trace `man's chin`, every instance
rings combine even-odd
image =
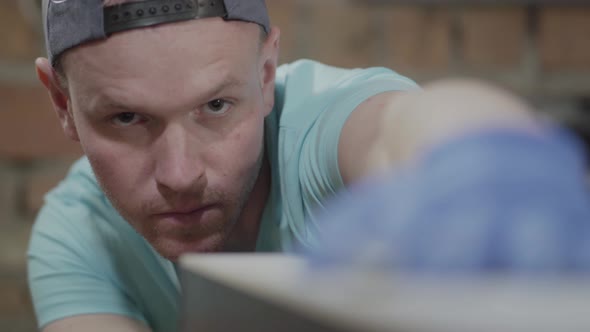
[[[176,262],[182,255],[192,253],[211,253],[223,251],[224,237],[220,235],[212,235],[205,238],[188,240],[186,239],[168,238],[160,239],[154,243],[152,245],[161,256],[171,261]]]

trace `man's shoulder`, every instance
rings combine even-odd
[[[86,158],[82,158],[73,165],[64,180],[47,195],[45,204],[37,216],[29,242],[28,255],[28,267],[31,288],[40,324],[44,325],[55,320],[80,314],[99,313],[113,313],[146,321],[163,331],[171,330],[175,313],[178,283],[172,263],[161,257],[117,212],[103,193]]]
[[[277,70],[277,85],[284,85],[289,87],[300,86],[313,88],[313,91],[321,91],[327,88],[332,88],[336,86],[349,84],[358,81],[362,82],[363,80],[381,78],[399,80],[411,85],[415,85],[414,81],[400,74],[392,69],[381,66],[372,66],[360,68],[343,68],[308,59],[301,59],[293,62],[281,65]],[[313,82],[312,86],[309,82]]]
[[[364,85],[372,84],[376,81],[386,81],[391,87],[391,81],[400,87],[396,90],[404,90],[417,87],[415,82],[389,68],[377,66],[362,68],[342,68],[307,59],[303,59],[280,66],[277,70],[276,80],[277,100],[282,110],[291,106],[296,106],[302,103],[312,103],[317,102],[321,104],[332,99],[338,99],[343,94],[347,94],[356,89],[361,89]]]
[[[336,79],[346,75],[353,71],[357,71],[360,69],[351,69],[332,66],[321,62],[308,59],[301,59],[293,62],[281,65],[277,70],[277,80],[279,81],[283,80],[293,84],[292,79],[302,79],[315,80],[319,82],[326,80]]]
[[[408,90],[417,88],[417,83],[389,68],[381,67],[353,68],[341,68],[306,59],[302,59],[279,67],[277,71],[276,79],[275,108],[281,128],[286,127],[305,127],[312,123],[323,111],[333,105],[358,94],[370,96],[372,90]]]
[[[68,197],[84,198],[92,196],[98,197],[103,196],[87,157],[84,156],[73,163],[64,179],[54,188],[49,192],[46,198],[50,199],[58,196],[63,198]]]
[[[44,253],[49,250],[55,253],[60,252],[63,257],[53,257],[58,260],[71,255],[84,261],[82,265],[92,268],[98,267],[114,276],[119,274],[114,272],[117,262],[123,261],[127,263],[135,259],[152,259],[157,256],[153,250],[147,243],[124,219],[115,209],[101,189],[98,183],[87,158],[84,157],[74,163],[66,177],[51,191],[46,195],[45,204],[37,215],[31,236],[29,247],[29,254],[47,259],[54,259]]]
[[[275,172],[275,182],[280,185],[273,192],[281,198],[274,201],[280,202],[281,216],[281,229],[275,232],[281,233],[282,247],[289,249],[292,242],[307,243],[315,243],[311,236],[314,232],[309,221],[314,208],[322,204],[323,200],[332,195],[344,185],[338,170],[338,144],[341,131],[349,115],[365,100],[377,94],[387,91],[403,91],[418,87],[413,81],[402,76],[390,69],[379,67],[349,69],[336,67],[309,60],[301,60],[293,63],[281,66],[277,72],[277,89],[275,111],[268,121],[267,134],[270,148],[269,152]]]
[[[291,94],[295,93],[300,94],[319,94],[329,89],[334,87],[342,80],[364,69],[349,69],[332,66],[316,61],[306,59],[302,59],[291,63],[280,66],[277,71],[277,88],[286,90],[285,92]]]
[[[82,157],[72,165],[66,177],[53,189],[46,195],[44,204],[35,221],[34,233],[59,234],[65,238],[68,233],[74,237],[86,234],[90,237],[100,238],[109,233],[118,234],[129,233],[126,224],[105,196],[98,183],[87,158]]]

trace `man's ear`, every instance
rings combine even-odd
[[[269,33],[266,40],[263,45],[261,51],[261,56],[262,64],[260,67],[261,73],[260,71],[261,85],[263,94],[265,109],[265,116],[270,114],[274,106],[275,79],[279,53],[280,37],[280,31],[277,27],[273,27]]]
[[[69,107],[69,98],[67,93],[61,85],[53,68],[47,58],[38,58],[35,62],[35,64],[37,75],[42,84],[45,86],[49,93],[53,107],[59,119],[66,136],[75,141],[79,141],[78,135],[71,110]]]

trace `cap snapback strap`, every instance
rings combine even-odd
[[[117,32],[160,24],[181,21],[198,18],[213,17],[218,17],[227,18],[227,12],[223,0],[147,0],[149,1],[130,2],[104,8],[104,27],[106,36]]]

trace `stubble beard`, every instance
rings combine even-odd
[[[221,238],[216,246],[209,248],[208,252],[239,251],[246,245],[239,241],[239,234],[232,234],[238,223],[260,175],[264,158],[264,142],[256,162],[248,173],[248,180],[239,194],[235,199],[231,200],[224,199],[225,194],[218,192],[214,192],[210,194],[223,201],[226,208],[234,207],[230,215],[222,225],[223,229],[221,233]],[[95,171],[97,181],[102,191],[110,203],[126,222],[131,225],[134,231],[141,236],[162,256],[171,260],[177,259],[165,253],[170,252],[165,245],[158,243],[162,236],[161,232],[154,228],[150,232],[154,239],[148,239],[147,235],[142,233],[141,228],[144,218],[140,216],[136,216],[132,213],[127,213],[124,204],[109,190],[104,181],[97,175],[103,173]],[[148,204],[141,204],[140,211],[146,211]],[[232,243],[228,245],[228,240],[232,235]]]

